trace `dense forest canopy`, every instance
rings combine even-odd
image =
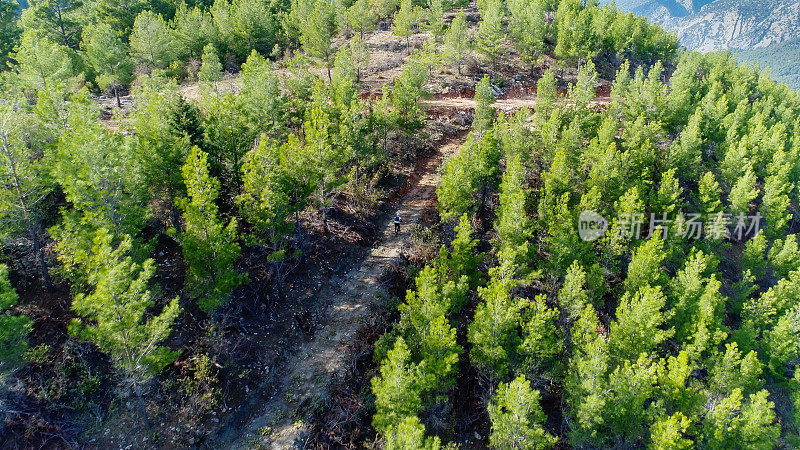
[[[241,369],[242,350],[224,345],[235,330],[254,332],[232,318],[250,301],[265,315],[281,309],[291,285],[315,260],[315,244],[335,242],[343,209],[366,221],[388,204],[385,195],[434,130],[425,103],[445,74],[472,93],[469,122],[456,153],[445,159],[436,191],[437,224],[415,229],[416,236],[435,236],[429,255],[406,262],[404,296],[386,299],[385,322],[367,345],[373,361],[356,392],[362,441],[389,449],[452,448],[471,443],[496,448],[794,448],[800,445],[800,223],[800,95],[726,53],[705,55],[680,49],[674,34],[595,0],[429,0],[217,0],[213,2],[40,0],[21,11],[10,0],[0,0],[0,107],[0,228],[4,264],[0,265],[0,368],[3,384],[0,434],[24,447],[57,434],[67,448],[89,439],[112,439],[96,431],[124,415],[158,445],[192,445],[197,441],[165,441],[169,402],[152,394],[157,384],[191,414],[234,410],[218,387],[262,377]],[[536,100],[506,112],[495,105],[519,81],[529,81]],[[371,55],[382,50],[400,55],[377,86],[367,86]],[[301,407],[315,417],[335,407],[323,399]],[[395,35],[392,45],[368,40],[381,32]],[[329,435],[318,446],[339,444]]]

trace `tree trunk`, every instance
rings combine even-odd
[[[117,86],[115,86],[113,90],[115,95],[118,108],[122,109],[121,102],[119,92],[119,90]]]
[[[481,190],[481,197],[478,212],[478,217],[481,218],[482,216],[485,204],[486,196],[487,196],[488,184],[484,184],[484,185]]]
[[[172,203],[171,210],[171,217],[172,225],[175,230],[180,233],[182,231],[181,216],[179,210],[173,201]]]
[[[135,386],[135,394],[137,398],[137,401],[140,414],[147,430],[151,429],[152,425],[150,421],[149,416],[146,409],[146,405],[141,390],[141,386],[137,383]]]
[[[45,258],[42,244],[35,230],[29,229],[30,236],[36,255],[45,289],[52,292],[53,287],[51,278],[49,274],[49,268]]]

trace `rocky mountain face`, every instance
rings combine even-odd
[[[615,3],[622,9],[647,17],[678,33],[680,43],[690,49],[702,51],[750,49],[767,47],[772,44],[780,43],[800,37],[800,1],[796,0],[620,0]]]

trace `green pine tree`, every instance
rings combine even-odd
[[[106,229],[100,229],[95,237],[88,264],[90,293],[76,295],[71,306],[78,316],[70,325],[70,332],[94,344],[110,356],[112,362],[122,377],[122,387],[137,396],[142,417],[148,427],[150,426],[144,402],[143,385],[177,357],[177,353],[160,345],[170,334],[172,325],[181,310],[176,296],[157,315],[145,315],[155,304],[150,281],[156,270],[153,260],[149,259],[140,264],[135,262],[130,255],[132,240],[127,236],[122,237],[118,245],[113,244],[113,235]]]
[[[476,40],[476,48],[481,53],[490,61],[495,61],[504,54],[503,46],[507,38],[507,33],[503,24],[505,13],[504,8],[504,4],[502,0],[485,0],[480,10],[481,16],[481,21],[478,28],[478,34]]]
[[[557,443],[557,438],[545,431],[542,425],[546,417],[540,405],[540,396],[538,391],[532,389],[529,381],[522,375],[508,383],[500,383],[498,388],[488,406],[489,418],[492,425],[489,441],[492,447],[500,449],[544,449],[551,448]]]
[[[187,291],[196,298],[201,309],[208,312],[227,302],[233,289],[247,281],[247,276],[239,274],[233,266],[241,251],[238,241],[237,222],[235,218],[230,220],[226,226],[220,219],[216,202],[219,192],[219,182],[209,174],[207,155],[195,146],[191,151],[182,170],[183,176],[187,191],[187,198],[180,200],[178,206],[183,212],[185,227],[179,238],[182,247],[184,258],[188,266],[186,285]]]
[[[466,59],[471,46],[471,39],[466,21],[466,17],[462,9],[453,18],[444,38],[444,55],[446,60],[456,63],[458,70],[458,74],[461,75],[462,67]]]
[[[32,321],[25,315],[12,315],[9,311],[18,300],[18,296],[8,278],[9,273],[8,266],[0,263],[0,345],[0,374],[15,369],[20,363],[24,352],[28,347],[28,335],[32,327]]]
[[[110,89],[114,94],[118,107],[122,107],[119,94],[120,89],[130,83],[133,77],[133,65],[129,55],[128,47],[121,41],[109,24],[98,24],[84,29],[82,45],[86,52],[86,56],[97,74],[96,79],[98,86],[102,89]]]
[[[476,87],[474,96],[476,105],[473,120],[472,127],[473,131],[480,133],[484,132],[490,128],[494,119],[494,109],[492,105],[496,100],[492,88],[491,81],[488,75],[484,75]]]
[[[223,67],[217,54],[215,46],[209,43],[203,48],[202,59],[202,64],[199,72],[198,73],[198,78],[201,82],[214,84],[220,81],[223,77]]]

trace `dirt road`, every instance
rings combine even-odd
[[[410,177],[408,186],[395,211],[404,219],[400,235],[394,236],[393,215],[388,213],[382,227],[381,238],[362,261],[337,279],[326,280],[317,295],[320,301],[334,299],[310,342],[294,349],[283,365],[275,370],[259,389],[270,389],[271,397],[265,403],[254,405],[248,417],[232,417],[206,445],[209,448],[248,448],[260,445],[272,449],[302,448],[307,428],[299,419],[305,415],[300,405],[308,405],[324,398],[329,381],[344,374],[349,363],[347,348],[361,326],[369,319],[372,306],[376,303],[375,295],[377,283],[385,268],[400,257],[402,251],[408,243],[411,226],[419,219],[424,211],[435,206],[436,190],[439,180],[439,168],[444,157],[456,151],[461,142],[461,136],[438,148],[435,154],[419,163]]]

